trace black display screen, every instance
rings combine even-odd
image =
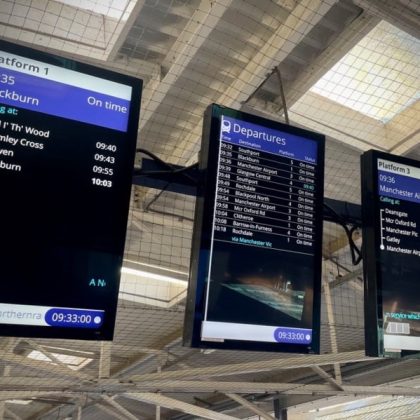
[[[2,198],[0,208],[0,274],[1,282],[0,305],[0,335],[111,340],[113,336],[136,144],[142,81],[136,79],[0,41],[0,182]]]
[[[204,179],[198,195],[193,242],[191,272],[187,306],[184,342],[192,346],[299,352],[319,352],[319,296],[320,290],[324,151],[324,136],[304,130],[212,104],[205,116],[200,166]]]
[[[366,351],[368,355],[377,356],[387,352],[416,351],[420,350],[420,199],[420,162],[402,157],[370,150],[362,155],[362,179],[363,237],[365,287],[365,306]]]

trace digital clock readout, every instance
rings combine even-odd
[[[277,328],[274,332],[274,337],[277,342],[300,344],[310,344],[312,339],[312,331],[309,329],[285,328]]]
[[[97,328],[102,325],[104,318],[104,311],[82,310],[67,308],[51,308],[45,315],[45,322],[51,326],[62,327]]]

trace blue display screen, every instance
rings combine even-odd
[[[199,198],[198,212],[203,211],[203,224],[198,283],[203,286],[202,313],[196,318],[203,317],[199,329],[200,337],[194,340],[201,346],[210,346],[216,341],[223,342],[230,348],[251,348],[277,351],[317,352],[319,341],[318,329],[322,222],[324,137],[320,135],[227,109],[215,106],[209,142],[209,155],[206,167],[207,190]]]
[[[2,199],[0,210],[1,251],[0,256],[0,277],[3,283],[0,298],[0,335],[109,340],[113,337],[120,278],[137,135],[141,89],[141,81],[37,51],[0,41],[0,180]]]
[[[32,74],[28,74],[8,68],[17,63],[24,63],[25,58],[11,54],[3,53],[8,56],[0,61],[0,66],[2,78],[7,83],[2,83],[0,90],[0,100],[2,104],[13,106],[37,112],[109,128],[125,132],[127,132],[130,105],[131,91],[129,87],[112,82],[107,82],[98,78],[44,63],[31,64]],[[123,94],[119,96],[110,95],[114,88],[116,93],[122,90]],[[61,79],[69,82],[64,84]]]
[[[363,172],[364,251],[364,268],[367,287],[366,305],[367,353],[372,356],[383,355],[387,352],[416,351],[420,350],[420,286],[419,282],[420,260],[420,163],[406,158],[373,151],[369,151],[362,157]]]
[[[414,178],[408,175],[401,175],[381,170],[378,170],[378,194],[388,197],[390,197],[401,200],[409,201],[420,204],[420,179]]]
[[[317,142],[309,139],[289,133],[262,126],[241,120],[235,119],[223,115],[221,125],[221,140],[230,143],[252,149],[292,159],[317,164]]]

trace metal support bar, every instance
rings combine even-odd
[[[335,321],[333,307],[329,283],[325,277],[323,279],[323,289],[326,306],[327,318],[329,325],[329,331],[331,343],[331,349],[333,354],[338,354],[338,347],[336,331],[335,326]],[[334,384],[340,391],[343,388],[340,385],[342,382],[341,368],[339,363],[333,363],[334,368],[335,378]],[[317,373],[322,375],[321,371],[317,371]]]
[[[321,368],[318,366],[314,366],[310,368],[321,377],[331,384],[339,390],[343,391],[343,389],[341,385],[332,377],[326,372]]]
[[[273,400],[274,409],[275,419],[278,420],[287,420],[287,408],[280,408],[279,398]]]
[[[107,406],[103,403],[99,403],[95,406],[97,407],[101,410],[110,415],[112,418],[120,420],[127,420],[127,418],[124,414],[124,417],[120,412],[115,409],[117,408],[111,408]]]
[[[161,168],[163,166],[148,158],[142,158],[141,165],[141,169],[137,169],[134,173],[133,184],[168,191],[174,192],[186,195],[195,196],[197,195],[197,183],[193,182],[193,180],[199,180],[199,174],[198,165],[187,169],[184,167],[176,165],[171,165],[173,170]]]
[[[227,376],[252,372],[259,371],[259,372],[266,371],[284,370],[297,368],[308,367],[315,365],[330,365],[335,362],[340,363],[346,363],[359,361],[374,360],[374,359],[366,356],[364,350],[359,351],[345,352],[334,354],[307,355],[303,358],[299,356],[293,356],[285,358],[280,358],[261,361],[250,362],[213,366],[187,369],[183,369],[175,371],[165,371],[160,374],[152,373],[148,373],[140,375],[132,375],[129,379],[135,382],[140,382],[156,380],[185,379],[193,379],[207,377]]]
[[[75,371],[69,367],[70,366],[63,362],[55,356],[51,352],[47,350],[41,345],[31,339],[25,339],[25,340],[32,348],[41,353],[46,357],[51,360],[51,362],[69,371],[73,375],[81,379],[91,379],[88,375],[84,374],[85,373]]]
[[[99,372],[99,378],[109,378],[110,376],[111,364],[111,350],[112,342],[107,342],[103,341],[102,340],[100,349]]]
[[[151,159],[142,158],[142,170],[136,170],[133,179],[133,184],[168,191],[175,192],[181,194],[193,196],[197,196],[197,184],[200,184],[201,174],[197,165],[187,169],[181,166],[173,165],[174,172],[170,170],[163,170],[162,166]],[[328,198],[324,198],[325,205],[331,209],[342,219],[351,224],[361,225],[361,206],[356,204]],[[334,219],[327,211],[324,216],[324,220],[329,221],[334,221]],[[183,175],[178,172],[184,169]],[[196,184],[192,179],[198,180]]]
[[[5,408],[5,414],[9,417],[15,420],[22,420],[22,418],[21,417],[17,415],[9,409],[7,408]]]
[[[78,420],[82,420],[82,407],[83,406],[80,405],[76,406],[75,412],[76,418]]]
[[[7,412],[6,403],[5,401],[1,401],[0,404],[0,419],[2,420],[6,418],[5,415]],[[9,365],[5,365],[4,369],[3,374],[4,377],[8,377],[10,376],[11,366]]]
[[[263,410],[258,407],[254,404],[242,397],[236,394],[227,393],[224,395],[226,395],[233,400],[237,402],[244,407],[248,409],[260,417],[267,420],[275,420],[275,418],[270,415]]]
[[[7,354],[13,353],[13,349],[18,345],[21,339],[19,338],[11,337],[9,337],[5,339],[5,344],[3,348],[1,350],[5,356]]]
[[[5,412],[6,406],[4,405],[6,405],[5,401],[0,401],[0,420],[4,420],[5,418]]]
[[[155,420],[160,420],[161,416],[161,407],[160,405],[156,405],[155,418]],[[161,373],[161,366],[160,363],[157,369],[157,373]]]
[[[159,394],[149,393],[132,393],[124,395],[128,397],[145,403],[158,405],[163,406],[170,409],[179,411],[203,418],[214,420],[234,420],[237,418],[210,410],[187,403],[181,401],[176,399],[164,396]]]
[[[281,74],[279,67],[280,66],[276,66],[275,70],[278,78],[279,84],[280,94],[282,101],[284,115],[286,124],[289,124],[288,107],[287,109],[286,99],[284,91],[282,79]]]
[[[361,267],[353,271],[340,277],[336,277],[335,279],[328,283],[329,288],[331,289],[348,282],[362,275],[363,273],[363,268]]]
[[[104,401],[105,401],[119,412],[125,416],[127,418],[131,420],[138,420],[138,418],[131,413],[126,409],[119,404],[110,397],[109,397],[105,395],[103,396],[102,397]]]
[[[411,9],[400,0],[355,0],[354,3],[360,7],[366,9],[369,13],[389,22],[403,31],[408,33],[415,38],[420,39],[420,29],[418,12]]]
[[[336,215],[337,215],[347,223],[350,224],[361,226],[362,222],[361,213],[361,205],[356,204],[344,201],[337,200],[329,198],[324,198],[324,202],[325,206],[333,210]],[[324,215],[324,220],[335,222],[334,218],[329,215]]]
[[[395,384],[389,385],[365,386],[342,385],[343,392],[330,384],[275,383],[211,381],[197,380],[193,381],[177,380],[162,380],[160,381],[148,381],[126,384],[119,387],[108,388],[122,396],[139,400],[145,399],[151,404],[167,407],[169,403],[173,406],[172,402],[179,400],[168,401],[166,396],[154,392],[158,390],[166,393],[188,393],[194,395],[198,393],[212,393],[216,392],[242,394],[267,394],[335,396],[355,395],[365,397],[369,395],[388,395],[420,397],[420,389],[411,386]],[[72,390],[46,391],[26,390],[0,391],[0,400],[19,399],[34,399],[57,398],[57,404],[63,404],[63,397],[72,399],[88,397],[94,399],[105,397],[101,388],[82,389],[78,387]],[[188,403],[188,410],[193,408],[201,408]],[[119,404],[112,400],[114,404],[109,403],[114,407]]]

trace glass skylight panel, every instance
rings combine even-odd
[[[51,353],[56,359],[65,364],[72,370],[78,370],[90,363],[94,359],[71,355],[67,355],[58,353]],[[29,358],[34,360],[47,362],[56,365],[50,358],[43,353],[37,350],[33,350],[26,356]]]
[[[126,9],[131,0],[57,0],[67,5],[86,10],[112,18],[114,18],[118,20],[122,18],[126,20],[127,16]]]
[[[420,41],[383,20],[312,87],[311,91],[385,123],[416,101],[420,98]]]
[[[33,401],[29,399],[27,400],[16,399],[12,399],[10,400],[6,400],[7,403],[21,405],[27,405],[31,403]]]

